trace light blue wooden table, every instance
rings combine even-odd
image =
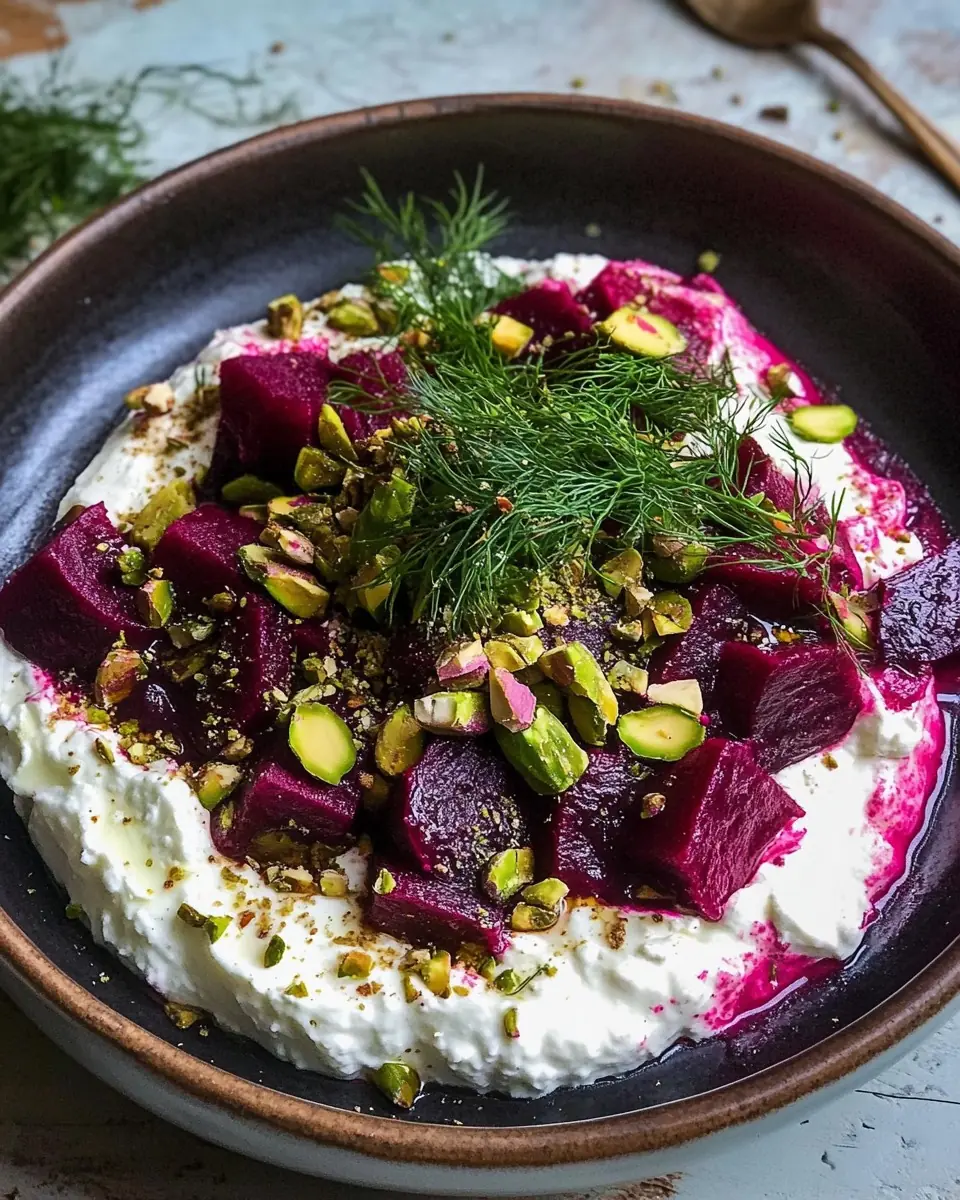
[[[763,132],[833,163],[870,182],[960,243],[960,201],[920,163],[855,82],[817,52],[754,54],[715,40],[665,0],[165,0],[95,0],[89,4],[16,0],[44,11],[54,36],[68,39],[67,57],[73,73],[105,80],[147,65],[201,62],[238,71],[254,68],[264,81],[253,102],[291,96],[304,116],[418,96],[469,91],[582,89],[596,94],[667,104]],[[208,1147],[161,1123],[103,1088],[41,1038],[21,1016],[0,1000],[0,1193],[26,1200],[133,1200],[242,1200],[278,1196],[370,1200],[375,1194],[297,1179]],[[811,1117],[673,1176],[612,1193],[607,1200],[945,1200],[960,1197],[960,1021],[953,1022],[892,1070]],[[960,139],[960,1],[946,0],[831,0],[824,14],[947,131]],[[257,130],[215,127],[203,118],[163,113],[155,102],[145,103],[150,167],[162,170]],[[44,54],[12,57],[17,72],[44,69]],[[769,105],[787,105],[787,122],[765,121],[758,112]],[[203,96],[214,107],[223,99],[214,87]]]

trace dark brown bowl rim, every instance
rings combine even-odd
[[[313,1103],[243,1080],[167,1043],[113,1010],[66,975],[0,909],[0,953],[33,988],[65,1014],[131,1055],[140,1064],[201,1101],[311,1140],[374,1157],[422,1164],[497,1169],[573,1163],[663,1150],[769,1114],[841,1078],[888,1049],[937,1014],[960,990],[960,940],[956,941],[907,985],[852,1025],[777,1066],[701,1096],[626,1115],[583,1122],[513,1128],[449,1126],[396,1121]],[[772,159],[820,176],[865,208],[873,209],[901,226],[960,271],[960,251],[904,208],[839,170],[791,148],[710,119],[634,103],[585,96],[523,93],[456,96],[419,100],[330,115],[275,130],[194,161],[140,188],[54,245],[0,294],[0,321],[30,294],[48,285],[66,259],[103,239],[125,222],[143,219],[172,194],[218,172],[226,165],[300,143],[327,140],[367,126],[422,121],[451,114],[493,110],[548,109],[696,129],[764,153]]]

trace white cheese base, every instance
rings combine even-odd
[[[41,673],[0,641],[0,772],[16,794],[31,837],[51,870],[86,915],[94,935],[167,998],[208,1011],[222,1027],[250,1037],[300,1067],[349,1078],[399,1056],[416,1067],[422,1078],[529,1097],[622,1072],[661,1052],[680,1036],[705,1037],[722,1024],[723,994],[776,942],[799,956],[846,958],[858,948],[878,880],[894,853],[871,803],[880,788],[899,795],[916,827],[924,806],[928,758],[937,751],[943,723],[931,689],[912,709],[890,712],[871,688],[868,707],[842,745],[781,772],[777,778],[806,812],[784,841],[782,855],[763,864],[752,882],[733,897],[722,920],[713,924],[691,916],[629,913],[579,904],[546,934],[515,934],[504,963],[526,976],[549,961],[556,973],[537,976],[518,996],[506,997],[474,976],[454,971],[454,985],[466,990],[441,1000],[427,991],[408,1004],[397,965],[407,947],[381,934],[368,987],[336,975],[348,935],[360,928],[357,898],[278,895],[249,868],[228,864],[240,881],[227,884],[221,873],[227,862],[213,853],[206,811],[170,765],[133,766],[120,751],[113,734],[58,717],[55,694]],[[104,501],[115,520],[134,514],[178,466],[191,472],[210,461],[216,417],[193,431],[185,449],[159,456],[167,436],[184,436],[184,407],[195,391],[196,363],[174,373],[175,411],[151,421],[148,435],[134,435],[135,419],[124,420],[63,500],[62,509]],[[841,488],[857,497],[849,515],[864,522],[871,572],[884,574],[920,556],[919,545],[887,538],[904,514],[872,511],[875,486],[862,486],[843,446],[815,448],[814,479],[827,497]],[[257,323],[218,333],[197,361],[211,380],[223,358],[251,351],[284,349]],[[546,264],[504,263],[531,281],[548,273],[581,286],[605,264],[599,256],[559,256]],[[205,914],[257,913],[243,930],[236,919],[216,943],[176,917],[184,902]],[[334,356],[371,344],[345,339],[311,313],[304,336],[329,341]],[[265,937],[279,932],[288,947],[279,966],[263,967]],[[364,859],[356,849],[341,858],[354,888],[364,884]],[[741,382],[750,376],[749,354],[731,344]],[[520,1037],[504,1036],[504,1013],[518,1008]],[[114,745],[115,761],[109,765],[93,749],[97,736]],[[294,979],[307,986],[305,998],[285,994]]]

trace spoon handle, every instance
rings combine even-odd
[[[916,107],[845,40],[818,25],[809,31],[808,40],[834,56],[854,72],[899,119],[912,134],[929,160],[956,189],[960,192],[960,149],[920,113]]]

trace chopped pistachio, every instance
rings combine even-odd
[[[267,593],[291,615],[304,619],[322,615],[330,599],[330,592],[318,582],[314,576],[299,568],[286,563],[278,556],[272,556],[265,563],[260,581]],[[251,546],[242,548],[250,551]],[[244,567],[250,572],[245,562]]]
[[[507,315],[500,315],[493,325],[491,332],[491,340],[493,347],[501,356],[509,361],[518,356],[530,342],[534,334],[534,329]]]
[[[394,890],[396,886],[396,882],[394,876],[385,868],[380,868],[372,886],[375,893],[379,895],[384,895],[388,894]]]
[[[375,760],[380,771],[389,776],[399,775],[415,765],[422,756],[425,744],[423,731],[408,704],[401,704],[389,716],[378,731],[375,747]]]
[[[221,752],[222,759],[228,763],[235,763],[243,761],[251,755],[254,749],[254,741],[249,737],[242,735],[230,740]]]
[[[262,505],[274,498],[282,495],[282,490],[275,484],[252,474],[244,474],[225,484],[221,490],[221,497],[226,503],[241,506]]]
[[[185,1030],[190,1028],[199,1021],[203,1019],[205,1014],[200,1010],[195,1008],[170,1001],[164,1003],[165,1014],[178,1029]]]
[[[318,440],[322,449],[336,458],[342,458],[352,462],[357,462],[357,454],[349,435],[337,410],[330,404],[324,403],[321,408],[318,423]]]
[[[380,331],[379,323],[371,305],[367,301],[360,299],[344,299],[337,302],[327,313],[327,321],[333,328],[345,333],[359,337],[376,336]]]
[[[232,916],[208,916],[205,921],[203,927],[211,944],[216,942],[222,937],[232,920]]]
[[[557,911],[549,910],[539,906],[521,902],[514,909],[511,915],[511,928],[517,931],[529,932],[546,930],[556,925],[559,915]]]
[[[519,991],[524,982],[523,978],[514,968],[508,968],[496,975],[493,981],[495,988],[509,996]]]
[[[143,549],[152,551],[169,525],[197,507],[192,484],[187,479],[175,479],[158,490],[134,519],[131,535],[133,541]]]
[[[488,701],[485,693],[469,691],[436,692],[416,700],[414,704],[414,716],[417,723],[425,729],[431,732],[456,736],[472,736],[489,732],[490,718]]]
[[[518,1009],[512,1006],[505,1011],[503,1019],[503,1026],[506,1036],[512,1039],[519,1038]]]
[[[483,886],[486,893],[495,900],[504,901],[510,898],[522,888],[533,880],[534,860],[533,850],[529,847],[509,848],[496,854],[487,863],[483,873]]]
[[[94,745],[95,751],[99,758],[106,764],[111,765],[115,762],[115,754],[110,744],[104,739],[99,737],[95,739]]]
[[[321,894],[327,897],[342,897],[347,895],[348,889],[348,880],[345,874],[340,870],[330,868],[322,871],[319,877],[319,885]]]
[[[362,794],[362,804],[367,813],[376,813],[383,809],[390,796],[391,787],[389,781],[378,773],[371,773],[368,780],[361,780]]]
[[[376,1087],[397,1107],[407,1110],[412,1108],[421,1090],[422,1084],[419,1076],[414,1068],[400,1061],[390,1061],[383,1064],[372,1074],[371,1078]]]
[[[693,618],[690,601],[676,592],[664,591],[654,596],[649,609],[656,633],[663,637],[685,632],[690,628]]]
[[[264,954],[263,964],[265,968],[271,968],[279,964],[284,956],[286,949],[286,945],[282,937],[275,933],[270,939],[266,947]]]
[[[410,974],[405,972],[402,977],[402,985],[405,999],[407,1003],[412,1003],[421,998],[421,993],[414,984],[413,978]]]
[[[82,906],[76,903],[68,903],[64,910],[66,918],[70,920],[78,920],[86,916]]]
[[[656,579],[670,583],[683,583],[691,581],[705,569],[710,553],[709,548],[699,543],[685,543],[675,538],[655,537],[653,541],[654,554],[648,557],[646,564],[650,572]]]
[[[597,326],[600,332],[607,335],[613,345],[641,356],[659,358],[675,355],[686,348],[687,340],[677,327],[665,318],[635,305],[626,305],[617,310]]]
[[[525,887],[522,893],[522,898],[529,903],[549,909],[555,909],[563,902],[569,891],[568,886],[559,879],[551,877]]]
[[[396,559],[396,547],[386,547],[386,552],[378,553],[357,572],[352,581],[353,595],[357,604],[372,616],[376,616],[390,597],[393,585],[388,573]]]
[[[844,636],[851,646],[858,650],[870,650],[874,643],[874,636],[868,619],[869,607],[865,597],[854,595],[845,595],[832,591],[827,591],[827,598],[835,614]]]
[[[640,814],[642,819],[649,819],[654,817],[660,813],[665,808],[666,802],[666,798],[664,794],[657,792],[651,792],[646,794],[642,797]]]
[[[290,747],[307,772],[326,783],[336,786],[356,763],[356,747],[348,726],[334,710],[322,703],[309,702],[296,704],[288,728],[288,740]]]
[[[295,294],[287,294],[269,302],[267,309],[267,334],[272,337],[296,342],[301,338],[304,314],[302,303]]]
[[[198,798],[205,809],[212,810],[235,790],[243,775],[238,767],[224,762],[209,762],[202,767],[195,777],[194,786]]]
[[[607,674],[608,681],[615,690],[643,696],[648,688],[649,672],[624,660],[620,659],[614,665]]]
[[[640,583],[643,567],[643,559],[637,549],[630,547],[604,562],[600,569],[600,573],[604,589],[611,598],[616,599],[626,585]]]
[[[302,566],[311,566],[315,557],[315,549],[311,541],[300,531],[288,528],[274,521],[268,521],[260,533],[260,542],[272,548],[289,561]]]
[[[105,709],[94,706],[87,706],[85,710],[85,718],[89,724],[98,727],[106,727],[110,725],[110,715]]]
[[[128,759],[136,765],[144,766],[156,760],[161,755],[156,747],[148,742],[136,741],[128,747],[126,751]]]
[[[373,965],[373,960],[368,953],[358,950],[352,950],[347,952],[340,958],[337,973],[339,978],[347,978],[366,979],[369,975]]]
[[[495,639],[487,642],[484,647],[484,652],[491,667],[504,669],[512,672],[522,670],[525,665],[524,660],[518,649],[509,644],[505,639]]]
[[[700,253],[697,260],[697,264],[700,271],[709,274],[714,273],[718,267],[720,262],[720,255],[714,250],[707,249]]]
[[[486,678],[489,670],[489,664],[480,640],[475,638],[452,643],[441,652],[436,661],[436,672],[438,680],[449,690],[468,690],[481,686]]]
[[[363,552],[363,543],[369,543],[372,549],[377,550],[382,540],[407,524],[416,500],[416,487],[396,474],[388,480],[377,482],[354,527],[353,534],[354,543]]]
[[[133,410],[143,411],[149,416],[159,416],[171,412],[175,403],[175,395],[169,383],[163,382],[144,386],[134,389],[124,397],[124,405]]]
[[[697,716],[703,713],[703,696],[699,681],[693,678],[676,680],[661,684],[651,684],[648,689],[648,699],[654,704],[673,705]]]
[[[107,654],[96,673],[94,689],[97,702],[107,708],[113,707],[130,696],[137,684],[147,676],[147,666],[141,656],[135,651],[124,646],[115,646]]]
[[[528,729],[518,733],[509,732],[502,725],[495,725],[494,732],[500,749],[509,762],[523,777],[531,788],[540,794],[553,795],[567,790],[581,777],[589,763],[588,755],[574,740],[561,721],[542,704],[538,704],[533,723]]]
[[[854,410],[847,405],[841,404],[828,405],[818,404],[794,408],[788,415],[788,421],[794,434],[806,441],[827,444],[837,443],[853,433],[857,427],[858,417]]]
[[[121,582],[129,586],[140,586],[147,577],[147,560],[142,550],[138,547],[128,546],[118,554],[116,562],[120,572]]]
[[[199,617],[193,617],[187,616],[167,626],[167,633],[174,646],[179,649],[185,649],[206,641],[212,635],[216,628],[216,624],[212,618],[203,616]]]
[[[236,598],[231,592],[227,591],[216,593],[204,601],[205,606],[215,613],[224,614],[232,612],[236,606]]]
[[[136,603],[138,613],[143,621],[151,628],[161,628],[168,623],[173,612],[175,601],[174,593],[171,583],[165,579],[147,579],[137,592]]]
[[[420,965],[419,972],[424,983],[430,992],[441,998],[448,998],[450,994],[450,986],[452,961],[450,953],[444,950],[436,952]]]
[[[310,995],[307,986],[301,979],[297,978],[292,981],[285,990],[283,994],[299,999],[306,998]]]
[[[635,619],[643,614],[649,607],[654,597],[654,593],[642,584],[628,583],[624,587],[623,592],[624,610],[628,619]]]
[[[347,468],[320,448],[305,445],[299,452],[294,471],[294,481],[306,492],[313,492],[326,488],[338,487],[344,477]]]
[[[203,928],[207,920],[206,916],[193,907],[183,902],[177,910],[177,917],[186,924],[194,928]]]

